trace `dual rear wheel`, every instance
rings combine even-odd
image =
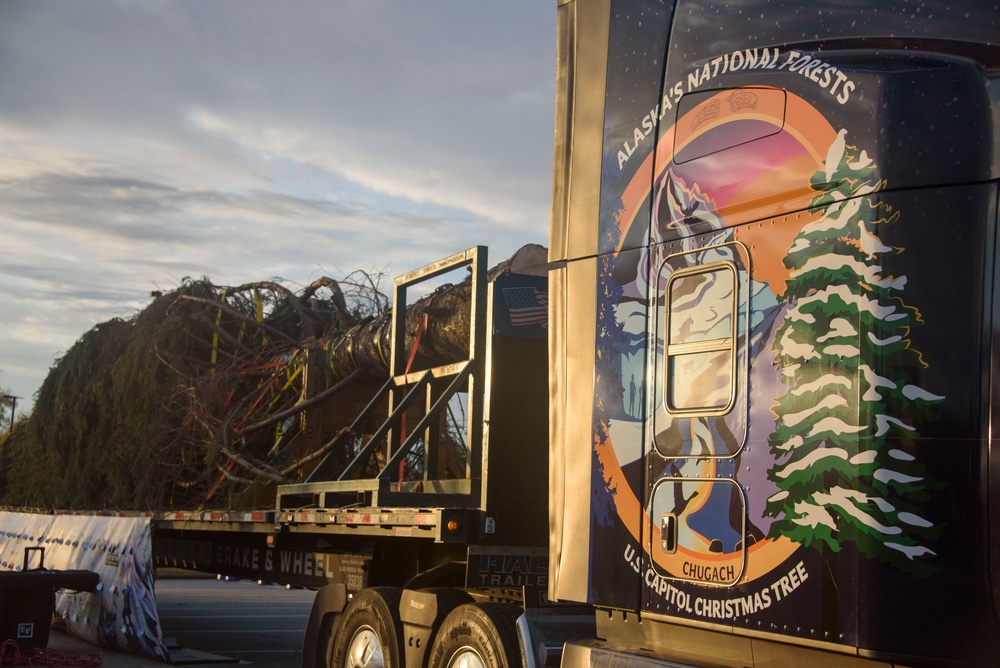
[[[472,603],[459,606],[447,616],[435,636],[428,664],[432,668],[513,668],[521,664],[515,625],[521,610],[513,605],[497,603]]]
[[[515,668],[520,662],[515,623],[521,611],[517,606],[498,603],[462,603],[449,611],[434,636],[434,640],[426,656],[426,668]],[[404,633],[399,614],[401,589],[390,587],[374,587],[357,592],[344,611],[340,625],[332,644],[328,665],[334,668],[404,668]],[[456,604],[465,598],[450,597]],[[419,665],[405,668],[425,668]],[[449,597],[438,597],[440,601]]]

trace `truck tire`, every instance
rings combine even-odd
[[[446,587],[431,587],[421,590],[430,593],[434,594],[437,600],[438,613],[438,617],[442,622],[453,610],[461,605],[474,602],[474,599],[464,590]]]
[[[522,611],[518,606],[498,603],[480,603],[460,605],[445,619],[435,637],[427,668],[517,668],[520,664],[520,655],[515,624]]]
[[[402,644],[403,632],[399,614],[401,589],[392,587],[374,587],[362,590],[355,595],[343,613],[333,644],[332,655],[329,664],[332,668],[402,668]]]

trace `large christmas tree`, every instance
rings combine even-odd
[[[924,366],[919,353],[910,346],[909,329],[921,319],[917,310],[905,304],[901,296],[907,278],[886,275],[882,264],[904,250],[885,245],[879,237],[880,228],[895,223],[899,217],[878,197],[885,183],[874,181],[875,166],[864,151],[846,145],[843,129],[830,149],[825,169],[815,174],[810,185],[819,192],[810,205],[823,216],[802,228],[784,259],[790,273],[785,297],[790,302],[773,347],[788,391],[776,400],[776,428],[769,442],[776,463],[768,475],[780,490],[767,501],[767,515],[776,518],[769,531],[772,537],[783,535],[799,543],[837,552],[850,541],[864,554],[910,572],[927,573],[937,527],[917,513],[932,484],[910,446],[918,435],[916,421],[929,405],[943,400],[919,387],[912,379]]]

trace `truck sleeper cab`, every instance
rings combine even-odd
[[[589,603],[598,609],[596,638],[567,644],[564,665],[671,661],[701,665],[997,665],[1000,661],[997,460],[991,439],[996,320],[998,49],[993,45],[1000,9],[984,3],[855,3],[831,8],[778,2],[571,0],[561,3],[555,180],[550,248],[552,400],[550,599]]]

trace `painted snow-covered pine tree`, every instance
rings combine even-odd
[[[918,513],[933,483],[908,446],[917,435],[917,420],[929,406],[944,399],[917,386],[912,380],[924,365],[919,352],[910,347],[909,329],[920,321],[918,310],[905,304],[901,296],[907,278],[884,275],[883,262],[904,250],[885,245],[878,236],[879,229],[899,219],[878,196],[885,182],[874,182],[875,166],[865,152],[846,145],[846,131],[841,130],[829,151],[825,168],[814,175],[810,186],[819,193],[810,205],[823,216],[802,228],[783,260],[790,271],[785,297],[789,304],[773,345],[787,391],[775,401],[776,428],[769,441],[775,464],[768,474],[779,490],[767,502],[766,515],[776,518],[770,529],[770,537],[784,536],[802,544],[836,552],[851,541],[866,555],[919,575],[929,573],[936,527]]]

